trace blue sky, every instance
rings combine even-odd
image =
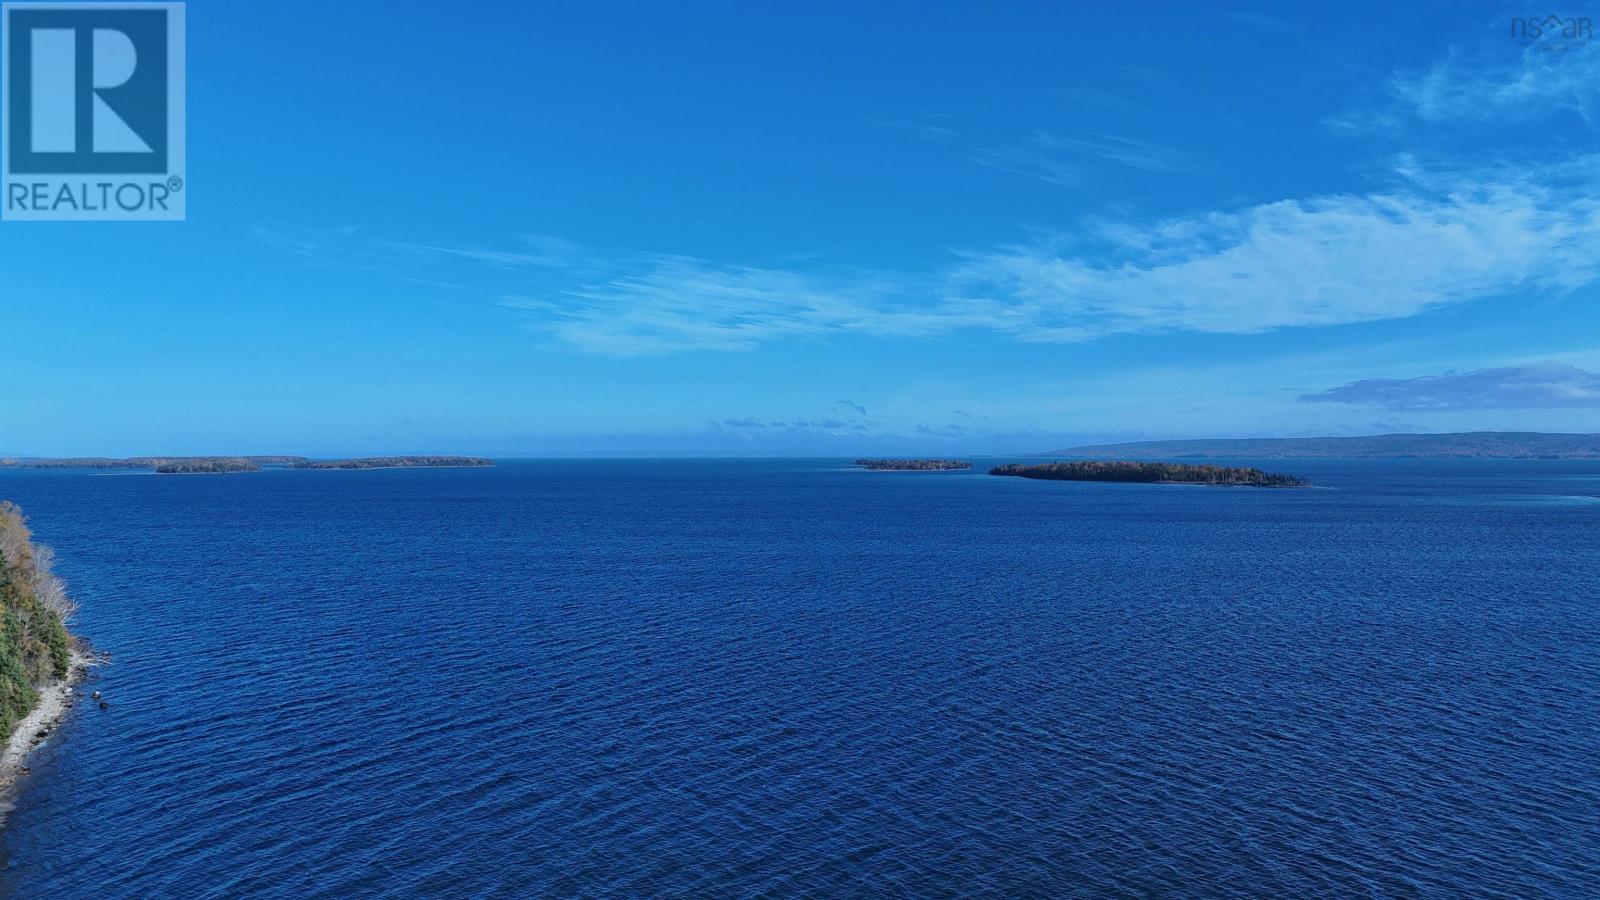
[[[1017,452],[1136,437],[1294,435],[1490,429],[1600,431],[1600,41],[1515,40],[1511,7],[1473,4],[654,3],[201,3],[188,5],[188,221],[181,223],[5,223],[0,226],[0,452],[18,454],[482,452],[495,454]]]

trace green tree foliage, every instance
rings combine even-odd
[[[20,509],[10,502],[0,502],[0,734],[7,735],[38,701],[37,687],[67,675],[70,662],[70,643],[63,619],[72,608],[58,579],[49,571],[49,551],[33,544]]]

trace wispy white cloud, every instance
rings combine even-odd
[[[297,254],[337,254],[329,242],[341,239],[357,259],[448,261],[477,270],[398,271],[406,277],[464,276],[448,282],[497,286],[502,306],[522,316],[528,326],[579,350],[626,357],[688,351],[749,351],[769,342],[865,335],[926,338],[970,328],[1032,342],[1079,342],[1109,335],[1190,332],[1241,334],[1402,318],[1444,306],[1524,291],[1557,294],[1600,281],[1600,154],[1534,169],[1434,170],[1402,157],[1386,190],[1367,194],[1333,194],[1159,220],[1101,222],[1069,238],[974,252],[931,275],[847,272],[827,276],[771,267],[727,265],[681,256],[594,257],[559,239],[524,240],[504,249],[374,241],[355,237],[305,239],[264,231],[260,236]]]
[[[944,140],[957,136],[955,129],[930,121],[911,118],[873,118],[869,117],[865,120],[877,126],[906,132],[925,140]],[[934,118],[942,120],[946,117],[939,116]]]
[[[1295,30],[1293,25],[1286,20],[1272,15],[1257,13],[1232,11],[1226,13],[1227,17],[1240,24],[1258,31],[1277,34],[1285,33]]]
[[[335,255],[338,244],[354,259],[437,263],[420,276],[470,272],[533,329],[582,351],[625,356],[691,351],[748,351],[776,341],[829,339],[857,335],[929,338],[970,328],[1031,342],[1085,341],[1109,335],[1184,332],[1242,334],[1403,318],[1454,304],[1508,295],[1557,295],[1600,281],[1600,153],[1537,166],[1427,164],[1402,156],[1379,186],[1368,192],[1323,194],[1161,219],[1100,222],[1074,233],[1025,245],[974,250],[930,273],[806,272],[779,266],[731,265],[684,256],[595,253],[558,238],[525,235],[505,248],[376,241],[354,234],[303,236],[261,229],[259,236],[301,256]],[[1600,88],[1595,49],[1521,58],[1522,73],[1467,72],[1454,60],[1395,81],[1394,96],[1420,117],[1467,117],[1477,99],[1494,106],[1535,98],[1548,109],[1577,109]],[[1169,147],[1103,133],[1068,136],[1040,133],[1023,145],[993,149],[979,161],[1061,184],[1073,183],[1100,161],[1169,174],[1194,165],[1190,157]]]
[[[424,260],[462,260],[507,269],[534,267],[560,269],[578,268],[592,263],[578,243],[559,237],[536,234],[520,234],[510,246],[493,248],[413,241],[386,240],[368,236],[359,228],[315,229],[256,226],[249,229],[252,236],[309,260],[329,264],[372,269]]]
[[[1566,166],[1559,180],[1552,171],[1500,173],[1499,180],[1483,180],[1482,174],[1441,175],[1382,194],[1327,196],[1262,204],[1239,211],[1177,218],[1142,227],[1123,224],[1102,229],[1117,244],[1072,257],[1047,248],[1020,248],[978,255],[959,273],[968,317],[985,310],[996,326],[1027,340],[1085,340],[1108,334],[1178,331],[1250,333],[1295,326],[1320,326],[1406,317],[1438,307],[1527,288],[1564,290],[1595,281],[1600,266],[1600,180],[1589,180],[1587,191],[1572,191],[1569,177],[1583,166]]]
[[[369,246],[375,249],[422,256],[452,257],[507,268],[533,267],[562,268],[574,266],[583,262],[580,245],[566,239],[545,235],[528,234],[519,236],[518,246],[511,249],[495,249],[412,242],[384,241],[368,241]]]
[[[501,306],[521,314],[528,326],[576,349],[625,357],[688,351],[749,351],[769,342],[865,335],[926,338],[970,328],[1032,342],[1079,342],[1109,335],[1190,332],[1241,334],[1402,318],[1444,306],[1524,291],[1557,294],[1600,281],[1600,154],[1537,169],[1432,170],[1403,157],[1384,192],[1319,196],[1153,221],[1102,222],[1068,239],[970,253],[941,273],[919,276],[890,273],[809,274],[780,268],[726,265],[683,256],[586,257],[577,247],[558,242],[496,249],[359,241],[363,253],[471,265],[487,276],[464,280],[500,286]],[[299,254],[329,252],[326,239],[311,241],[264,232],[262,237]]]
[[[1041,133],[1035,140],[1038,145],[1048,150],[1086,155],[1145,171],[1174,173],[1184,171],[1192,167],[1192,159],[1183,152],[1156,143],[1102,133],[1093,133],[1080,136],[1065,136]]]
[[[992,146],[976,151],[971,158],[979,164],[1065,186],[1079,183],[1097,160],[1151,172],[1176,173],[1191,168],[1193,164],[1189,155],[1159,144],[1099,132],[1070,136],[1039,132],[1024,143]]]
[[[1399,73],[1387,84],[1388,101],[1376,107],[1345,112],[1326,120],[1333,129],[1346,132],[1391,131],[1411,124],[1482,123],[1500,126],[1563,113],[1574,113],[1592,125],[1600,124],[1600,42],[1593,39],[1567,42],[1554,30],[1504,62],[1504,45],[1492,54],[1483,50],[1457,51],[1423,71]]]
[[[1492,368],[1409,378],[1360,380],[1327,390],[1300,395],[1302,401],[1376,405],[1387,409],[1413,411],[1438,410],[1573,408],[1600,408],[1600,374],[1561,363],[1545,362],[1540,364]]]
[[[1070,101],[1113,111],[1124,112],[1134,109],[1135,105],[1119,94],[1104,89],[1086,86],[1074,86],[1055,89],[1055,93]]]
[[[1060,186],[1073,186],[1082,182],[1085,172],[1082,162],[1061,157],[1044,151],[1035,146],[1019,145],[999,145],[979,149],[969,157],[973,162],[991,168],[1036,179]]]
[[[250,228],[249,232],[253,237],[303,258],[316,258],[322,249],[321,243],[311,236],[295,233],[278,228],[257,225]]]
[[[687,350],[747,351],[774,340],[864,334],[929,335],[949,328],[948,315],[906,304],[900,283],[875,281],[866,276],[829,281],[779,269],[720,265],[683,256],[656,256],[646,264],[598,282],[561,287],[542,294],[515,293],[502,299],[502,306],[532,314],[530,325],[552,333],[558,340],[586,350],[620,356],[648,355]]]

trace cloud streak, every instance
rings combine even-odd
[[[1565,113],[1576,114],[1591,125],[1600,124],[1600,43],[1592,39],[1565,43],[1559,33],[1551,30],[1509,62],[1478,58],[1459,51],[1421,71],[1396,74],[1387,85],[1388,101],[1375,109],[1351,111],[1328,119],[1327,125],[1340,132],[1392,131],[1413,124],[1436,125],[1449,123],[1502,125]]]
[[[1069,236],[967,254],[940,273],[835,272],[827,276],[771,267],[727,265],[680,255],[583,256],[574,245],[547,239],[501,250],[335,237],[311,239],[261,234],[292,253],[337,256],[344,245],[353,260],[381,261],[389,269],[402,259],[430,264],[429,277],[449,260],[461,282],[486,286],[530,328],[582,351],[623,357],[694,351],[745,352],[778,341],[842,339],[857,336],[927,339],[964,331],[986,332],[1028,342],[1078,342],[1114,335],[1181,332],[1243,334],[1404,318],[1452,305],[1528,291],[1555,296],[1600,280],[1600,154],[1536,169],[1431,171],[1403,159],[1385,192],[1317,196],[1153,221],[1102,222]]]
[[[893,284],[876,282],[866,277],[829,281],[779,269],[745,266],[727,266],[683,256],[656,256],[640,269],[617,274],[604,281],[566,286],[545,294],[509,294],[500,305],[526,314],[532,326],[548,331],[560,341],[586,350],[618,356],[650,355],[687,350],[749,351],[769,341],[862,334],[931,335],[949,327],[944,315],[908,304]]]
[[[982,310],[996,326],[1031,341],[1079,341],[1117,333],[1201,332],[1245,334],[1290,327],[1323,326],[1407,317],[1446,305],[1493,296],[1521,288],[1567,290],[1594,281],[1600,269],[1600,203],[1594,199],[1595,175],[1584,175],[1588,190],[1575,191],[1554,173],[1515,173],[1486,181],[1481,173],[1436,176],[1384,194],[1335,195],[1257,205],[1240,211],[1171,219],[1144,227],[1119,224],[1101,229],[1110,244],[1091,255],[1067,255],[1045,248],[1021,248],[976,256],[957,276],[966,286],[968,317]],[[1562,176],[1585,172],[1579,166],[1563,168]]]
[[[1494,368],[1402,379],[1367,379],[1319,392],[1300,395],[1302,401],[1374,405],[1393,410],[1424,411],[1561,408],[1600,408],[1600,374],[1560,363],[1549,362],[1540,364]]]
[[[866,121],[877,126],[909,133],[921,139],[935,141],[948,139],[956,136],[957,132],[952,128],[921,120],[906,118],[867,118]]]
[[[1158,144],[1099,132],[1069,137],[1041,131],[1024,143],[986,147],[974,153],[971,159],[981,165],[1063,186],[1070,186],[1081,182],[1092,169],[1095,161],[1108,162],[1143,171],[1158,173],[1178,173],[1192,168],[1192,158],[1178,150]]]
[[[1026,244],[972,250],[927,273],[803,271],[771,266],[733,265],[681,255],[589,254],[563,240],[528,235],[506,249],[373,241],[345,234],[306,236],[260,230],[257,235],[303,257],[331,255],[342,245],[353,259],[458,267],[450,274],[469,271],[529,328],[577,350],[620,357],[683,352],[747,352],[772,342],[833,340],[861,336],[923,339],[977,331],[1026,342],[1081,342],[1113,335],[1173,333],[1244,334],[1400,319],[1455,305],[1508,296],[1559,296],[1600,280],[1600,153],[1540,166],[1424,166],[1403,156],[1380,185],[1367,192],[1328,193],[1160,219],[1103,222]],[[1481,107],[1585,112],[1600,88],[1600,41],[1568,53],[1524,52],[1515,66],[1474,71],[1453,57],[1423,73],[1397,77],[1391,86],[1391,107],[1428,121],[1471,119]],[[1169,147],[1103,133],[1063,136],[1040,132],[1022,145],[989,149],[978,161],[1059,184],[1073,184],[1099,162],[1170,174],[1193,166],[1193,159]]]

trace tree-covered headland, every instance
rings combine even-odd
[[[38,702],[38,689],[69,674],[71,656],[71,640],[65,626],[77,609],[59,578],[52,571],[53,554],[48,548],[34,543],[20,509],[14,503],[0,501],[0,614],[4,617],[0,627],[0,736],[7,736]]]

